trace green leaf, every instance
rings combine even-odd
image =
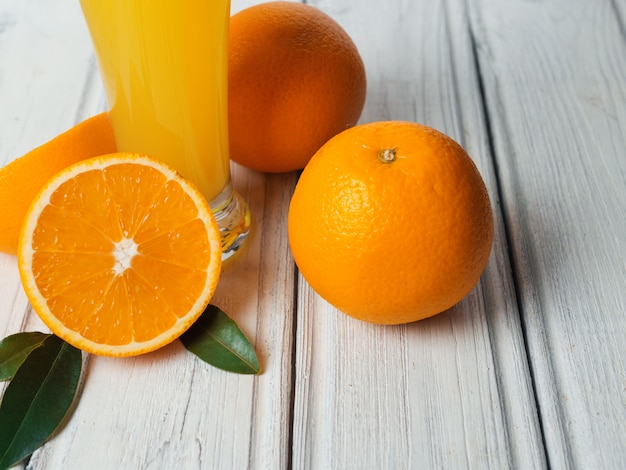
[[[248,339],[232,319],[216,306],[209,305],[197,321],[181,336],[181,340],[185,347],[204,361],[220,369],[241,374],[259,374],[261,370],[258,359],[254,350]]]
[[[39,347],[50,335],[38,332],[24,332],[11,335],[0,341],[0,381],[10,380],[24,361],[30,352]]]
[[[82,360],[81,352],[54,335],[50,335],[40,347],[33,350],[26,358],[7,387],[0,405],[0,468],[7,468],[31,454],[46,441],[62,421],[71,406],[77,391],[81,374]]]

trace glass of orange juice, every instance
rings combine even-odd
[[[210,203],[221,230],[224,259],[235,253],[249,232],[251,219],[247,204],[231,186],[228,132],[227,70],[228,58],[228,30],[231,0],[79,0],[93,41],[101,76],[110,109],[109,114],[119,150],[145,153],[169,163],[184,177],[195,183]]]

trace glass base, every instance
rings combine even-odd
[[[228,259],[238,251],[248,236],[250,231],[251,221],[251,215],[247,204],[243,199],[233,188],[230,181],[219,195],[209,203],[219,227],[222,240],[222,261]]]

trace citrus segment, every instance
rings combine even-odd
[[[302,173],[290,204],[288,226],[290,245],[295,260],[303,276],[318,294],[340,310],[356,318],[373,323],[396,324],[415,321],[440,313],[460,301],[476,284],[489,257],[493,236],[493,221],[486,187],[474,163],[463,149],[450,138],[432,128],[412,123],[392,121],[366,124],[347,130],[333,138],[318,151]]]
[[[91,353],[112,356],[136,355],[154,350],[174,340],[188,328],[203,311],[215,291],[221,268],[221,240],[218,227],[208,204],[198,190],[168,166],[147,156],[120,153],[89,159],[66,168],[49,182],[35,199],[28,213],[22,230],[18,252],[18,264],[24,287],[34,309],[53,332],[71,344]]]
[[[116,152],[116,144],[107,113],[101,113],[80,123],[46,143],[34,149],[25,155],[0,168],[0,251],[16,255],[20,229],[30,203],[40,189],[55,173],[72,164],[90,157]]]

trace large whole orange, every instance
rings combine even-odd
[[[315,152],[331,137],[357,123],[365,101],[366,81],[364,66],[355,44],[344,30],[330,17],[314,7],[294,2],[268,2],[248,8],[232,16],[230,26],[229,81],[229,118],[231,159],[256,171],[273,172],[285,172],[303,168]]]
[[[296,187],[289,209],[288,228],[291,250],[302,275],[319,295],[343,312],[361,320],[382,324],[401,324],[429,317],[450,308],[467,295],[477,282],[489,257],[493,236],[493,222],[490,203],[485,185],[475,165],[461,146],[445,135],[429,127],[407,122],[378,122],[354,127],[334,137],[319,150],[304,170]]]

